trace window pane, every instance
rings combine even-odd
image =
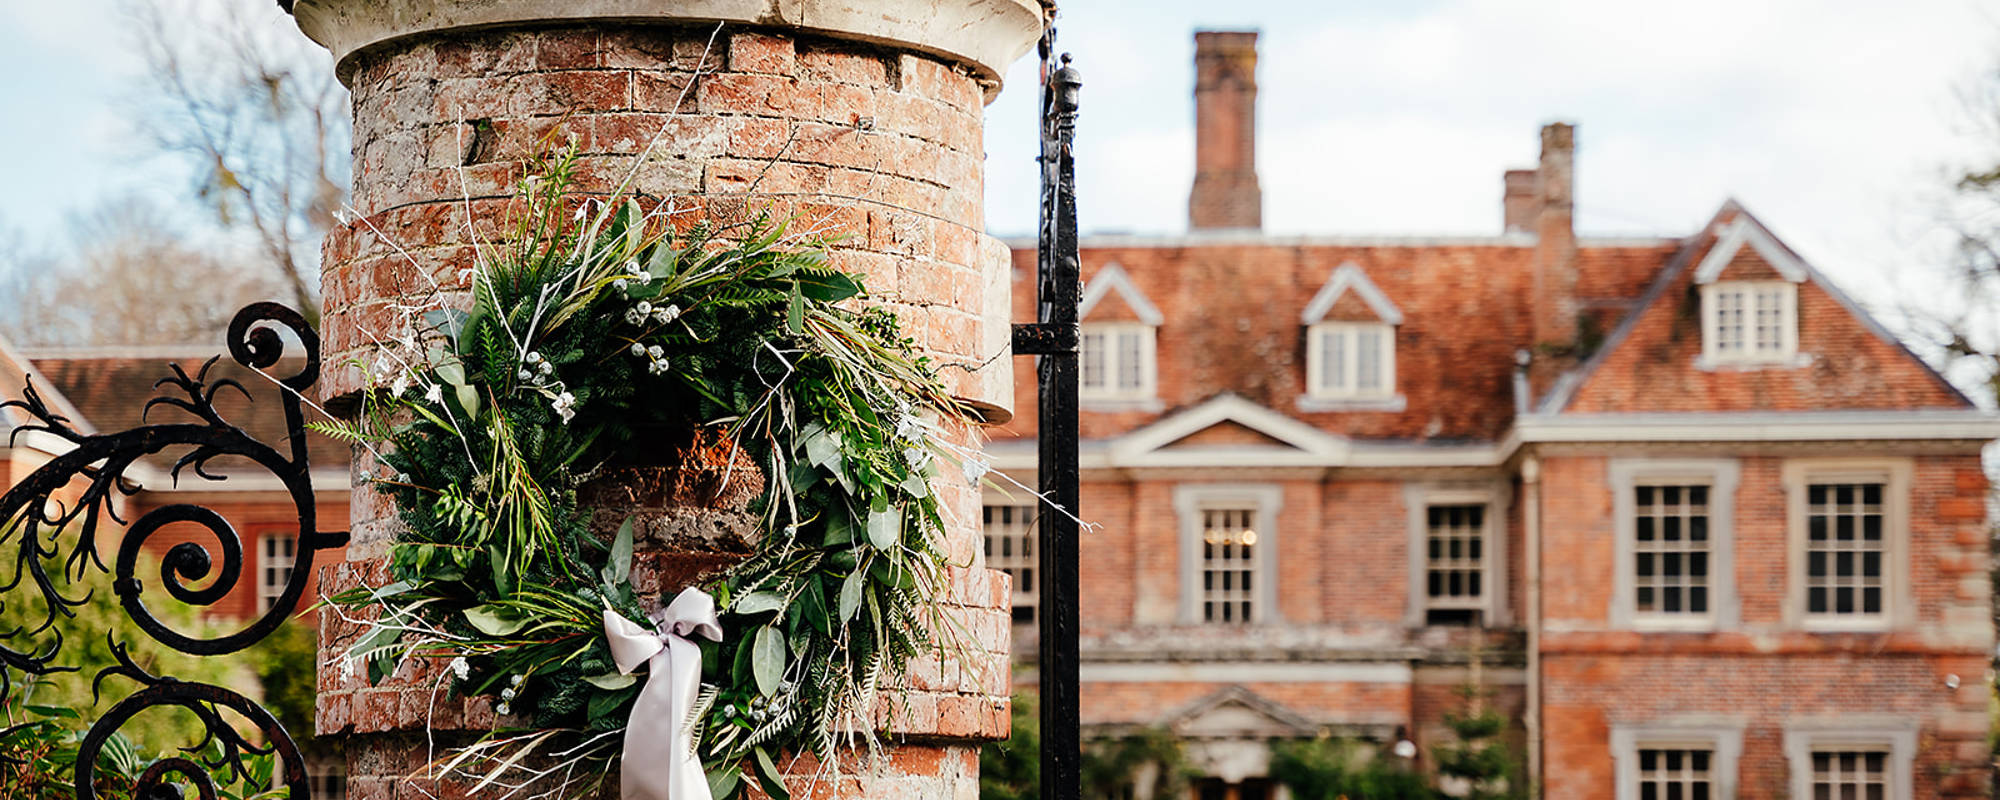
[[[1440,505],[1427,508],[1427,586],[1431,609],[1475,609],[1483,606],[1485,558],[1484,505]]]
[[[1346,350],[1348,338],[1344,330],[1335,329],[1324,331],[1321,335],[1321,380],[1323,388],[1335,392],[1345,391],[1349,384],[1346,373],[1348,360]]]
[[[1081,359],[1080,384],[1083,389],[1101,389],[1106,388],[1107,377],[1106,373],[1107,345],[1105,333],[1085,331],[1081,337]]]
[[[1383,383],[1381,358],[1382,334],[1377,330],[1362,330],[1356,332],[1355,339],[1356,377],[1356,392],[1371,392],[1380,389]]]
[[[1669,614],[1706,614],[1709,582],[1709,551],[1707,509],[1708,487],[1700,485],[1645,486],[1635,493],[1634,539],[1632,543],[1635,610],[1644,613]]]
[[[1256,511],[1251,508],[1205,508],[1200,511],[1203,529],[1204,552],[1201,564],[1201,596],[1205,621],[1231,623],[1251,621],[1255,613],[1253,587],[1256,554],[1260,533],[1255,529]]]
[[[1886,542],[1882,532],[1885,523],[1882,503],[1883,483],[1827,483],[1808,486],[1807,537],[1803,579],[1806,585],[1808,613],[1843,615],[1877,615],[1884,612]]]
[[[988,568],[1008,573],[1013,578],[1012,602],[1015,621],[1026,623],[1033,622],[1038,604],[1038,589],[1035,578],[1035,570],[1038,566],[1033,546],[1036,530],[1034,515],[1035,507],[1030,505],[987,505],[982,508],[982,533]]]
[[[1143,337],[1139,331],[1123,331],[1118,336],[1119,343],[1118,368],[1118,389],[1128,391],[1138,390],[1143,384]]]

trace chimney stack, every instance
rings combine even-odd
[[[1504,177],[1503,212],[1504,218],[1503,233],[1520,233],[1533,232],[1540,209],[1538,171],[1534,169],[1505,170]]]
[[[1253,31],[1202,31],[1195,33],[1197,170],[1189,202],[1190,229],[1257,229],[1261,227],[1261,194],[1255,168],[1256,41],[1259,33]]]
[[[1534,256],[1534,336],[1537,344],[1570,345],[1576,339],[1578,308],[1576,290],[1578,275],[1576,245],[1572,221],[1573,195],[1574,125],[1558,122],[1543,126],[1541,133],[1541,156],[1537,174],[1535,203],[1538,207],[1532,228],[1537,235]]]

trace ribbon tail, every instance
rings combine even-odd
[[[694,750],[692,726],[685,724],[698,696],[701,667],[701,648],[679,635],[665,636],[665,647],[649,659],[650,674],[636,701],[627,727],[621,764],[621,800],[713,800],[706,777]]]
[[[668,636],[667,656],[671,661],[671,685],[674,702],[672,710],[674,732],[670,757],[670,800],[713,800],[706,775],[697,756],[693,739],[694,726],[688,719],[698,700],[701,669],[701,651],[698,645],[680,636]]]

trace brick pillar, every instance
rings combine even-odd
[[[339,409],[365,386],[361,371],[345,364],[369,361],[373,342],[397,335],[396,299],[429,294],[431,283],[463,287],[462,269],[473,263],[472,232],[489,239],[530,147],[547,135],[580,143],[583,189],[605,189],[636,167],[636,190],[726,223],[767,206],[836,237],[834,263],[859,274],[935,358],[946,364],[979,364],[1008,341],[1009,264],[1006,247],[983,233],[982,110],[999,90],[999,75],[1034,43],[1043,19],[1033,0],[701,0],[606,2],[587,0],[298,0],[293,12],[301,29],[330,50],[353,97],[356,219],[331,232],[324,246],[325,400]],[[1009,619],[1005,576],[976,567],[953,570],[952,601],[965,621],[973,663],[926,661],[915,665],[906,702],[888,717],[897,741],[882,770],[819,777],[813,797],[976,798],[978,743],[1007,735]],[[347,740],[353,799],[387,800],[452,788],[407,780],[429,757],[426,728],[449,740],[495,724],[487,701],[458,702],[430,691],[436,671],[409,670],[377,688],[321,659],[317,731]],[[384,580],[383,556],[399,525],[392,505],[357,479],[374,465],[357,456],[349,561],[326,570],[327,592]],[[938,484],[954,563],[976,564],[979,493],[959,479]],[[983,370],[945,370],[957,394],[1010,408],[1011,377],[1004,357]],[[676,570],[654,570],[634,582],[671,596]],[[326,614],[321,641],[341,643],[357,632]],[[653,543],[637,564],[679,563],[671,545]],[[812,765],[799,763],[795,791],[813,783]]]
[[[1201,31],[1196,33],[1196,173],[1189,201],[1190,229],[1257,229],[1261,227],[1261,195],[1255,165],[1256,44],[1258,32]]]
[[[1573,224],[1573,166],[1575,145],[1573,124],[1557,122],[1544,126],[1541,132],[1541,153],[1537,176],[1536,215],[1532,228],[1538,236],[1534,256],[1534,283],[1533,332],[1536,344],[1566,345],[1575,341],[1577,334],[1578,304],[1576,293],[1578,274],[1576,245]]]

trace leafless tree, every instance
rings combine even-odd
[[[1940,204],[1940,217],[1950,244],[1942,249],[1934,273],[1923,274],[1919,289],[1906,289],[1900,316],[1908,332],[1935,351],[1946,371],[1961,386],[1971,388],[1987,402],[2000,401],[2000,62],[1996,62],[1960,89],[1965,122],[1983,150],[1978,161],[1950,169],[1951,182]]]
[[[16,300],[6,311],[1,330],[13,344],[28,347],[199,343],[220,343],[233,312],[251,301],[283,298],[289,287],[263,264],[257,253],[224,241],[190,241],[165,213],[138,200],[116,200],[72,224],[68,242],[54,250],[62,255],[26,254],[0,260],[9,284],[0,290]]]
[[[319,243],[347,199],[350,127],[346,91],[335,79],[325,53],[303,37],[274,3],[197,0],[125,0],[133,38],[145,60],[150,86],[136,105],[137,117],[159,153],[181,160],[197,177],[195,192],[225,230],[237,233],[252,243],[267,267],[287,284],[291,301],[317,322]]]

